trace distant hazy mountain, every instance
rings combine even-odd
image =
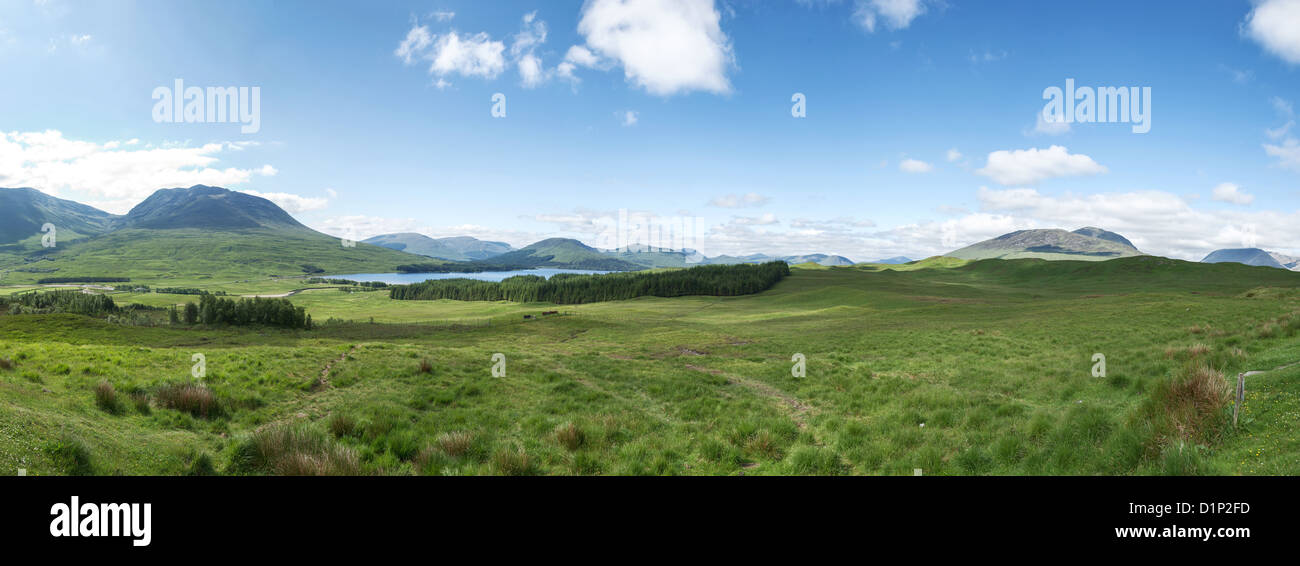
[[[808,255],[790,256],[779,258],[787,263],[793,265],[810,262],[825,266],[841,266],[854,265],[854,262],[845,257],[836,255],[818,254],[806,254]]]
[[[1054,260],[1101,260],[1142,255],[1126,238],[1117,234],[1096,228],[1087,227],[1071,232],[1059,229],[1038,229],[1013,232],[954,251],[945,255],[962,259],[974,260],[996,258],[1004,259],[1035,258]]]
[[[907,257],[901,256],[895,256],[890,258],[886,258],[876,262],[877,263],[882,263],[888,265],[899,265],[912,262],[912,258]]]
[[[42,234],[41,229],[46,223],[55,225],[56,240],[69,241],[78,237],[98,235],[108,230],[111,223],[118,217],[86,205],[50,196],[31,188],[0,188],[0,244],[11,244],[35,237],[38,241]]]
[[[1241,248],[1239,249],[1222,249],[1214,251],[1201,260],[1204,263],[1225,263],[1229,262],[1255,266],[1263,266],[1284,269],[1290,269],[1268,252],[1257,248]],[[1281,257],[1291,259],[1286,256]]]
[[[546,267],[576,269],[603,270],[644,270],[645,266],[613,257],[606,253],[586,245],[577,240],[561,238],[551,238],[483,261],[482,263],[506,267],[523,268]]]
[[[513,250],[511,246],[503,242],[485,241],[470,237],[433,238],[417,233],[383,234],[364,240],[364,242],[395,250],[431,257],[455,261],[466,261],[483,260],[498,256]]]
[[[1295,271],[1300,271],[1300,258],[1286,255],[1274,252],[1268,252],[1271,257],[1288,269]]]
[[[823,254],[813,254],[782,256],[773,256],[765,254],[752,254],[744,256],[719,256],[707,259],[704,263],[715,264],[762,263],[773,261],[783,261],[791,265],[795,265],[803,263],[814,263],[826,266],[837,266],[854,265],[853,261],[843,256]]]

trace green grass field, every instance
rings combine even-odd
[[[1300,474],[1300,365],[1251,376],[1238,428],[1231,427],[1230,406],[1197,421],[1171,405],[1168,384],[1198,359],[1234,380],[1239,371],[1272,369],[1300,360],[1300,274],[1273,269],[1139,257],[1104,262],[986,261],[903,267],[800,268],[770,291],[753,296],[657,298],[570,306],[442,301],[390,301],[385,293],[315,289],[291,297],[321,324],[315,331],[123,326],[74,315],[0,315],[0,473],[57,474],[652,474],[972,474]],[[191,383],[194,354],[206,357],[207,410],[176,395]],[[116,293],[114,300],[162,306],[197,300],[194,296]],[[306,285],[283,282],[231,284],[231,293],[286,291]],[[806,376],[791,376],[795,353],[806,358]],[[1106,356],[1106,377],[1092,376],[1096,353]],[[497,353],[504,354],[504,377],[492,376]],[[563,315],[523,321],[545,310],[563,310]]]

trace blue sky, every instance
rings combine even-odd
[[[469,235],[523,245],[548,236],[569,236],[608,246],[607,222],[623,209],[647,217],[702,219],[694,246],[708,253],[838,253],[859,261],[899,255],[923,258],[1020,228],[1098,226],[1122,233],[1147,252],[1197,260],[1212,249],[1250,245],[1300,254],[1300,151],[1294,106],[1300,94],[1300,0],[1097,2],[1088,7],[1032,1],[826,0],[787,1],[675,0],[340,2],[173,2],[10,0],[0,6],[0,186],[29,186],[121,214],[159,188],[208,183],[268,196],[311,227],[340,236],[416,231],[436,236]],[[1136,135],[1127,124],[1040,124],[1044,88],[1063,87],[1068,77],[1081,86],[1151,88],[1151,132]],[[237,123],[155,123],[153,91],[179,78],[188,86],[258,86],[261,128],[245,134]],[[793,93],[806,96],[806,117],[791,116]],[[495,93],[505,95],[505,118],[491,115]]]

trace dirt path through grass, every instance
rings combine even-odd
[[[793,420],[800,429],[807,429],[806,417],[813,411],[811,406],[790,394],[763,382],[718,370],[704,367],[687,364],[688,369],[725,377],[729,383],[739,385],[763,397],[776,402],[783,412]]]

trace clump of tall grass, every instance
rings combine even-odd
[[[422,359],[419,365],[419,371],[422,373],[428,374],[432,373],[433,369],[432,363],[427,359]]]
[[[1150,453],[1161,454],[1167,446],[1185,444],[1200,445],[1213,441],[1221,434],[1228,418],[1227,408],[1231,405],[1231,388],[1223,373],[1203,362],[1193,361],[1173,376],[1156,384],[1138,414],[1139,425],[1150,434],[1148,448]]]
[[[574,451],[578,449],[585,443],[586,439],[585,431],[577,425],[571,422],[567,422],[556,427],[555,434],[558,442],[570,451]]]
[[[362,469],[358,455],[355,450],[336,443],[320,430],[306,425],[279,424],[269,426],[255,432],[236,447],[231,466],[235,471],[245,473],[265,473],[289,476],[346,476],[361,475]]]
[[[188,413],[194,417],[205,418],[216,417],[221,414],[221,407],[214,393],[205,386],[190,384],[173,384],[161,387],[156,391],[155,396],[160,406]]]
[[[94,387],[94,396],[96,401],[96,405],[101,409],[110,414],[120,414],[122,407],[115,389],[112,384],[106,381],[101,381]]]
[[[467,432],[450,432],[439,435],[436,441],[438,446],[441,451],[449,456],[456,457],[460,457],[468,453],[472,446],[473,440],[473,436]]]
[[[137,390],[130,393],[129,396],[133,405],[138,412],[143,415],[148,415],[151,413],[150,400],[148,395],[146,392]]]
[[[339,413],[332,416],[328,422],[328,426],[331,434],[336,438],[342,438],[352,436],[356,436],[359,430],[355,419],[348,415]]]
[[[4,358],[0,358],[0,369],[9,370],[14,368],[17,364],[10,358],[6,357]]]
[[[493,454],[491,466],[495,474],[507,476],[517,476],[536,475],[540,473],[536,466],[535,460],[521,447],[503,447]]]

